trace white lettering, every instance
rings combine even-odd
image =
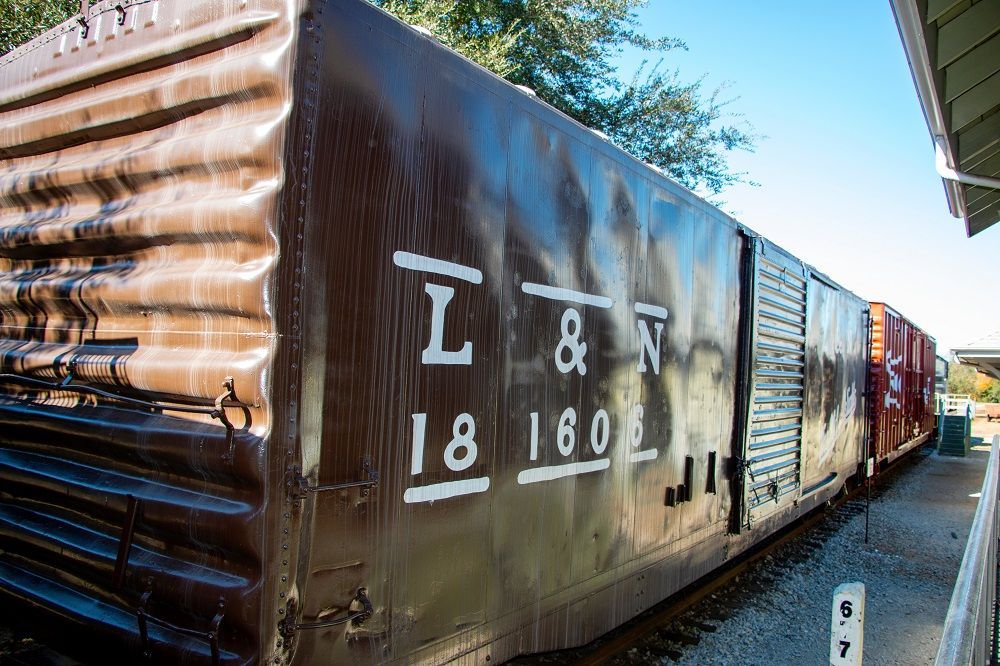
[[[444,351],[443,344],[445,309],[455,294],[454,288],[429,283],[424,286],[426,293],[431,297],[433,309],[432,314],[430,338],[427,348],[422,351],[422,363],[426,365],[436,364],[451,365],[472,365],[472,343],[467,340],[460,351]]]
[[[581,376],[586,374],[587,368],[583,359],[587,351],[587,344],[581,341],[582,329],[581,319],[578,310],[569,307],[564,313],[561,320],[561,338],[555,350],[555,362],[559,371],[565,374],[576,368]],[[569,359],[564,361],[564,352],[569,352]],[[570,324],[574,326],[570,331]]]
[[[644,374],[647,370],[646,359],[647,355],[650,360],[654,374],[658,375],[660,370],[661,342],[661,336],[663,328],[663,322],[658,322],[654,323],[655,338],[655,343],[649,331],[646,321],[641,319],[637,322],[640,335],[640,340],[642,348],[637,366],[637,371]]]
[[[432,502],[459,496],[485,492],[490,487],[490,479],[486,477],[439,483],[420,487],[412,487],[405,490],[403,499],[405,503],[411,503]]]
[[[592,421],[591,436],[591,444],[595,453],[599,455],[603,454],[607,447],[610,435],[610,421],[608,413],[603,409],[599,409],[595,414]]]
[[[534,468],[518,472],[518,484],[523,485],[546,481],[603,470],[609,468],[610,462],[608,458],[604,458],[593,461],[576,462],[560,465]]]
[[[662,307],[638,302],[634,303],[634,309],[636,313],[646,315],[665,320],[668,316],[668,310]]]
[[[396,251],[393,256],[393,262],[398,266],[406,269],[437,274],[461,279],[474,284],[480,284],[484,278],[480,270],[450,262],[402,251]]]
[[[426,413],[412,413],[413,427],[413,450],[411,456],[411,475],[417,475],[422,472],[422,468],[424,445],[426,429]]]
[[[456,419],[453,426],[453,438],[446,447],[444,454],[444,459],[447,467],[453,471],[462,471],[473,465],[477,457],[477,446],[474,440],[476,429],[473,417],[467,413],[462,413]],[[456,458],[455,453],[460,449],[464,449],[466,453],[462,458]]]
[[[557,446],[560,452],[564,456],[569,456],[572,452],[575,445],[575,433],[573,429],[577,420],[575,411],[571,406],[563,411],[559,421],[557,435]]]
[[[636,448],[640,446],[643,436],[643,427],[642,420],[644,413],[643,405],[637,403],[633,408],[629,434],[631,445]]]
[[[572,290],[529,282],[523,282],[521,288],[524,293],[553,300],[568,301],[607,309],[613,306],[612,299],[605,297]]]
[[[530,460],[537,460],[538,454],[539,416],[537,412],[530,412],[531,425],[530,446]]]
[[[886,394],[884,398],[884,405],[887,410],[891,406],[900,407],[901,403],[897,397],[901,394],[902,377],[895,368],[903,361],[901,356],[893,358],[887,354],[886,370],[889,379]]]
[[[629,457],[631,462],[643,462],[656,459],[658,455],[658,449],[648,449],[643,451],[632,452]]]

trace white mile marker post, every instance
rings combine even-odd
[[[858,666],[862,664],[865,591],[863,582],[841,584],[834,590],[832,613],[830,662],[831,666]]]

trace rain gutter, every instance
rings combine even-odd
[[[948,134],[946,123],[935,92],[934,77],[935,71],[930,62],[924,43],[922,24],[916,4],[913,0],[890,0],[896,19],[897,25],[927,124],[935,141],[937,155],[936,162],[938,174],[943,178],[950,211],[954,217],[966,217],[966,204],[964,195],[959,184],[963,181],[957,175],[970,176],[957,171],[950,166],[956,163],[950,144],[945,138]]]

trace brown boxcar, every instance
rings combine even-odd
[[[0,593],[5,609],[32,616],[63,645],[109,660],[170,664],[482,662],[583,643],[632,617],[838,492],[861,461],[866,303],[564,115],[360,0],[326,2],[111,0],[0,59]]]
[[[871,323],[870,398],[868,402],[870,423],[870,454],[876,464],[888,463],[917,446],[929,440],[935,426],[934,396],[936,341],[924,331],[884,303],[871,303]]]

